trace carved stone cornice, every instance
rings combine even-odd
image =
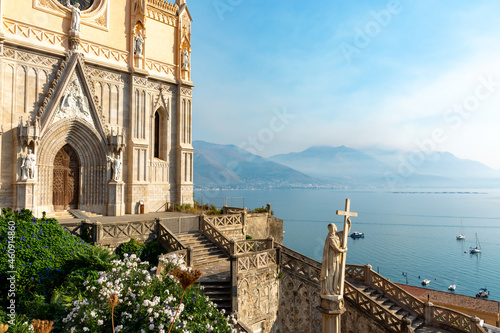
[[[147,0],[147,5],[153,7],[154,7],[164,12],[169,13],[173,15],[176,15],[177,11],[178,11],[179,7],[176,3],[169,3],[168,1],[162,0]]]

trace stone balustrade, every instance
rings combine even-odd
[[[199,231],[209,239],[228,255],[231,255],[231,253],[234,253],[234,241],[232,241],[221,232],[212,222],[215,219],[209,218],[208,219],[206,215],[202,215],[200,222],[200,229]]]
[[[447,308],[436,306],[429,302],[425,303],[407,292],[386,278],[375,272],[370,265],[360,266],[362,265],[346,265],[346,277],[360,282],[375,289],[380,292],[389,297],[400,306],[409,311],[425,319],[426,325],[440,328],[457,330],[463,332],[479,333],[486,332],[479,324],[479,318],[470,316]]]

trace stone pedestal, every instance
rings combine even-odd
[[[71,30],[70,33],[70,47],[72,51],[78,51],[80,43],[80,32],[78,31]]]
[[[319,299],[320,304],[318,308],[322,315],[322,333],[341,333],[341,316],[345,311],[344,301],[343,296],[337,296],[321,295]]]
[[[108,193],[107,216],[121,216],[125,214],[124,193],[124,181],[108,181]]]
[[[37,206],[36,203],[36,196],[38,185],[35,180],[27,180],[25,181],[20,181],[15,184],[16,188],[16,202],[15,209],[20,210],[24,208],[29,209],[35,214],[33,215],[39,215],[39,212],[36,211]]]

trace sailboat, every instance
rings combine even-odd
[[[463,229],[463,224],[461,219],[461,223],[460,234],[456,236],[456,239],[459,240],[465,240],[465,235]]]
[[[477,236],[477,232],[475,235],[476,235],[476,247],[471,247],[470,250],[470,254],[482,253],[480,252],[482,252],[481,247]]]

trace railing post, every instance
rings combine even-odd
[[[159,218],[155,218],[156,223],[155,226],[155,230],[156,238],[158,239],[160,235],[160,230],[159,226],[160,224],[160,220]]]
[[[185,250],[187,250],[187,255],[186,262],[187,266],[191,267],[192,257],[192,247],[189,247]]]
[[[429,300],[428,302],[424,303],[424,312],[425,324],[429,326],[432,326],[433,318],[433,302],[432,304]]]
[[[273,237],[269,237],[268,239],[267,237],[266,245],[266,249],[272,249],[274,246],[274,239]]]
[[[472,326],[471,333],[481,333],[481,329],[480,331],[478,328],[480,324],[480,318],[476,316],[475,316],[471,318],[472,324]]]
[[[236,255],[234,253],[234,241],[231,241],[231,253],[230,257],[231,263],[230,271],[231,275],[231,296],[232,312],[234,313],[238,312],[238,289],[237,291],[238,283],[238,259]]]
[[[241,213],[241,217],[242,231],[243,235],[246,236],[246,222],[245,224],[246,216],[246,209]]]
[[[199,231],[201,233],[203,233],[205,220],[205,214],[201,214],[200,216]]]
[[[230,254],[231,256],[236,254],[235,251],[235,241],[236,240],[232,239],[230,241]]]
[[[364,273],[365,277],[364,284],[368,286],[370,286],[372,283],[372,266],[370,264],[366,264],[368,265],[365,265],[365,271]]]
[[[93,233],[94,240],[94,244],[97,245],[101,244],[101,243],[103,236],[103,227],[101,222],[98,221],[93,223],[93,229],[94,235]]]
[[[413,333],[415,332],[411,325],[412,323],[412,321],[408,318],[403,318],[402,320],[401,327],[401,332],[404,333]]]

